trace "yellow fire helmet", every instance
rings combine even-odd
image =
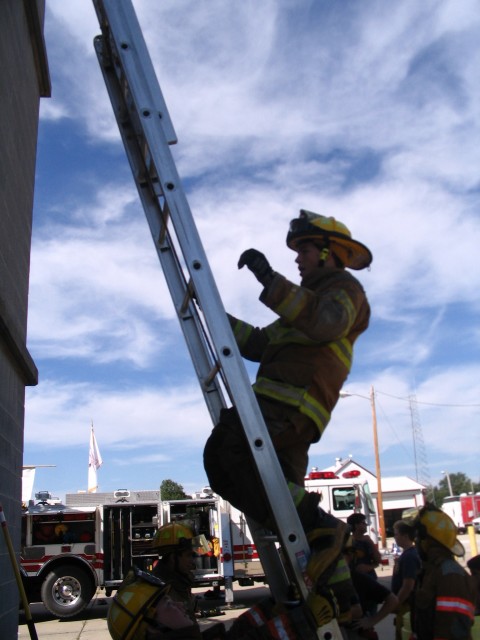
[[[450,550],[455,556],[460,557],[464,556],[465,550],[462,544],[457,537],[458,530],[453,521],[448,515],[431,503],[428,503],[419,510],[408,510],[409,513],[404,512],[403,519],[414,526],[418,533],[420,539],[431,538]]]
[[[108,611],[107,622],[110,635],[113,640],[137,640],[145,637],[147,630],[155,619],[158,605],[164,596],[168,594],[171,587],[152,574],[140,570],[136,567],[132,567],[128,572],[124,580],[113,598]]]
[[[175,522],[162,525],[157,531],[152,542],[152,546],[157,549],[160,555],[170,553],[176,551],[182,551],[188,549],[192,549],[193,533],[190,528],[180,523]]]
[[[286,241],[289,248],[296,250],[300,243],[308,240],[321,243],[322,247],[328,247],[335,253],[345,266],[351,269],[360,270],[369,266],[373,259],[370,250],[363,244],[353,239],[349,230],[344,224],[332,217],[327,217],[302,209],[298,218],[292,219]]]

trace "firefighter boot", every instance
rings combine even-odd
[[[329,578],[334,572],[350,532],[349,526],[342,521],[327,513],[318,506],[320,495],[306,492],[297,508],[298,513],[305,530],[311,551],[311,555],[307,565],[307,574],[314,584],[318,587],[326,585]]]
[[[352,604],[355,600],[356,594],[352,581],[349,567],[344,557],[341,557],[336,564],[333,572],[328,581],[328,588],[334,595],[338,608],[338,613],[337,617],[339,625],[351,622],[351,610]]]
[[[318,627],[328,624],[332,619],[340,617],[337,603],[335,597],[330,589],[323,588],[320,590],[315,589],[309,593],[306,603]]]
[[[307,533],[307,539],[309,543],[311,551],[311,555],[307,565],[307,573],[310,578],[316,585],[325,584],[328,580],[335,570],[343,550],[346,540],[350,532],[350,528],[343,522],[335,518],[329,514],[325,514],[326,517],[320,526]]]

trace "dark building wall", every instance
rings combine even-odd
[[[33,200],[39,107],[40,97],[50,95],[48,69],[42,32],[45,6],[45,0],[3,0],[0,4],[0,143],[1,147],[0,160],[0,498],[14,548],[18,553],[20,546],[21,486],[23,458],[25,386],[37,384],[37,370],[26,347],[28,295]],[[0,634],[3,640],[17,639],[19,593],[6,544],[0,540]]]

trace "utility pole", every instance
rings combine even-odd
[[[377,483],[377,497],[378,519],[379,528],[381,533],[382,550],[386,548],[386,532],[384,518],[381,473],[379,454],[376,411],[375,400],[375,394],[373,385],[372,384],[369,398],[366,396],[358,394],[352,394],[344,391],[340,391],[340,397],[344,397],[357,396],[365,399],[370,400],[372,415],[373,436]]]
[[[386,532],[384,519],[383,502],[381,476],[381,471],[379,453],[376,410],[375,401],[375,394],[373,385],[371,386],[370,398],[372,413],[373,436],[374,444],[375,459],[377,482],[377,495],[378,517],[379,525],[381,532],[382,549],[386,549]]]
[[[449,495],[452,496],[454,495],[452,489],[452,487],[449,473],[446,471],[441,471],[441,473],[445,475],[447,480],[449,492]]]

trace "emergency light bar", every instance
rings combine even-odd
[[[353,470],[345,472],[342,475],[342,477],[347,478],[352,478],[359,477],[361,474],[362,473],[358,470]]]
[[[308,478],[313,480],[314,479],[338,479],[338,477],[334,472],[328,471],[320,472],[322,471],[312,471],[311,473],[310,471]]]

